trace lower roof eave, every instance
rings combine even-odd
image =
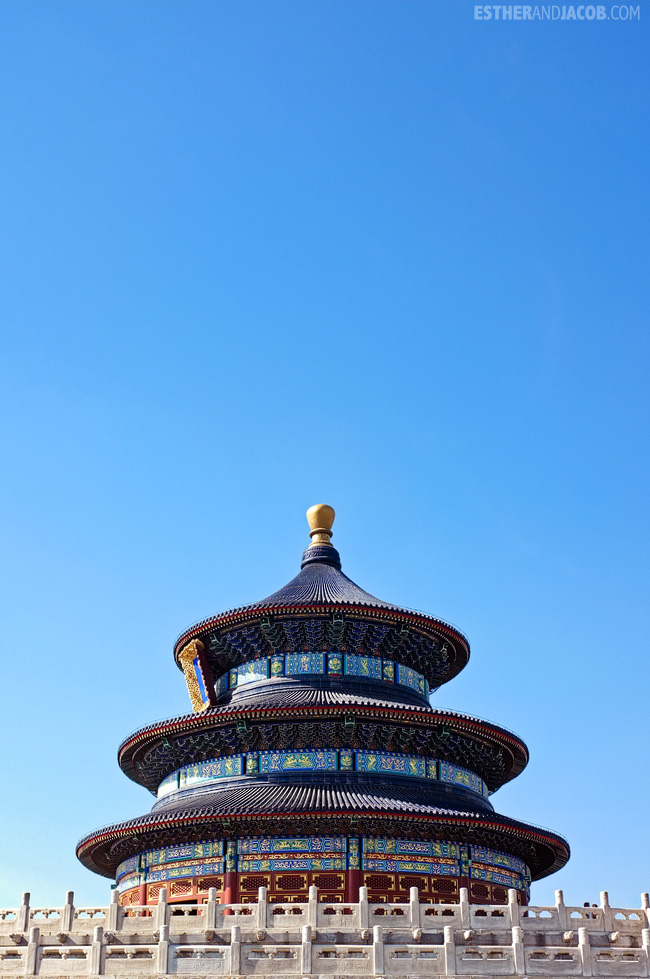
[[[551,831],[510,820],[505,817],[441,812],[434,813],[381,811],[316,812],[312,809],[304,812],[280,813],[254,812],[223,814],[208,812],[150,815],[107,827],[84,837],[77,846],[77,857],[90,870],[103,876],[114,877],[118,864],[129,856],[164,845],[201,841],[209,834],[223,839],[235,838],[243,832],[248,835],[253,824],[257,833],[269,834],[269,824],[286,823],[296,830],[303,829],[303,821],[308,824],[311,832],[332,832],[376,835],[378,831],[393,835],[405,833],[410,838],[446,839],[453,830],[453,840],[461,843],[485,845],[475,834],[494,839],[487,844],[515,855],[525,847],[534,846],[537,859],[532,863],[529,856],[524,858],[531,868],[532,880],[539,880],[562,868],[569,860],[570,850],[567,841]],[[111,852],[117,843],[125,844],[118,857]],[[179,830],[184,832],[179,840]]]

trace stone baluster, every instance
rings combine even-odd
[[[62,910],[60,922],[60,932],[68,932],[73,928],[74,914],[74,892],[69,890],[66,894],[65,904]]]
[[[93,931],[93,940],[88,958],[88,975],[95,976],[103,974],[102,961],[103,939],[103,926],[96,926]]]
[[[384,945],[382,927],[376,924],[373,928],[373,974],[376,976],[382,976],[384,973]]]
[[[609,902],[608,891],[600,891],[600,906],[602,910],[602,926],[605,931],[610,932],[613,930],[614,920]]]
[[[592,976],[592,962],[591,949],[589,941],[589,933],[587,927],[580,927],[578,930],[578,936],[579,948],[582,964],[582,972],[583,976],[588,977]]]
[[[31,927],[29,930],[29,940],[25,960],[25,967],[24,974],[27,976],[33,976],[37,975],[38,967],[38,955],[40,932],[39,927]]]
[[[163,975],[167,975],[169,970],[169,948],[170,944],[169,937],[169,924],[165,923],[160,925],[159,932],[159,938],[155,957],[156,967],[156,972]]]
[[[208,889],[208,901],[204,909],[205,916],[204,919],[204,931],[206,936],[206,940],[211,940],[214,936],[214,932],[217,928],[217,889],[213,887]]]
[[[420,928],[420,913],[419,892],[416,886],[410,888],[409,913],[411,929],[415,930]]]
[[[310,975],[312,971],[312,929],[310,925],[303,925],[301,931],[301,964],[300,966],[302,976]]]
[[[264,931],[267,929],[268,919],[268,912],[267,889],[264,885],[258,888],[257,921],[257,929]]]
[[[369,910],[368,891],[367,886],[363,885],[359,887],[359,927],[362,932],[369,929]]]
[[[459,900],[461,924],[461,929],[469,929],[471,920],[470,914],[469,893],[468,888],[464,887],[461,887]]]
[[[231,925],[230,948],[230,972],[231,976],[237,976],[241,974],[241,936],[240,925]]]
[[[451,976],[456,975],[456,951],[454,937],[454,930],[452,926],[445,926],[443,942],[444,952],[445,974]]]
[[[650,928],[642,928],[642,949],[645,960],[645,977],[650,976]]]
[[[119,904],[119,896],[118,892],[115,888],[111,893],[111,901],[108,908],[106,920],[106,929],[112,931],[117,931],[122,927],[123,911]]]
[[[16,930],[19,932],[25,932],[29,929],[30,911],[30,892],[25,892],[22,896],[22,901],[16,917]]]
[[[512,927],[512,945],[515,975],[520,976],[524,976],[526,971],[525,966],[524,943],[524,935],[522,927],[517,925]]]
[[[317,887],[313,885],[309,887],[308,897],[307,918],[307,924],[315,929],[317,926],[317,914],[318,898]]]
[[[154,914],[154,928],[157,930],[161,930],[164,925],[168,923],[167,889],[163,887],[160,890],[158,896],[158,902]]]
[[[646,918],[648,927],[650,927],[650,896],[647,892],[641,893],[641,906]],[[26,895],[28,900],[29,900],[29,895]]]
[[[565,905],[563,891],[560,889],[555,891],[555,905],[559,929],[565,932],[570,926],[567,910]]]
[[[517,891],[513,888],[508,888],[508,902],[509,924],[512,929],[518,926],[520,922],[520,907],[519,907]]]

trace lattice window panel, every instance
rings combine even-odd
[[[408,892],[411,887],[417,887],[419,892],[427,892],[429,889],[429,879],[426,877],[418,876],[409,874],[400,876],[399,881],[399,888]]]
[[[457,879],[443,878],[437,878],[431,882],[432,890],[442,894],[456,894],[458,887]]]
[[[267,876],[258,875],[256,876],[241,876],[239,880],[239,889],[245,891],[257,891],[259,887],[270,887],[270,878]]]
[[[481,883],[474,883],[474,881],[471,885],[471,897],[479,899],[489,899],[490,895],[490,890],[488,885]]]
[[[288,891],[307,890],[307,875],[295,874],[293,875],[276,875],[275,879],[274,888],[278,890]]]
[[[213,887],[220,891],[223,887],[223,878],[219,877],[208,877],[199,879],[197,885],[197,890],[200,892],[204,892]]]
[[[312,875],[312,884],[323,889],[338,889],[344,887],[344,878],[343,874],[329,874],[321,873]]]
[[[131,905],[136,905],[140,903],[139,890],[138,889],[131,891],[128,897],[128,903]],[[157,900],[158,892],[157,890],[155,896]]]
[[[330,904],[337,903],[343,903],[344,897],[340,894],[328,894],[319,892],[318,899],[320,903],[326,903]],[[327,914],[330,913],[332,914],[337,913],[333,910],[329,911],[327,910],[323,913]]]
[[[394,890],[395,886],[395,876],[391,874],[378,874],[366,873],[364,879],[364,884],[371,889],[384,890]]]
[[[507,892],[505,888],[498,887],[492,886],[492,899],[497,902],[502,903],[507,903]]]
[[[183,896],[191,893],[193,888],[191,881],[177,881],[172,883],[171,888],[171,896]]]
[[[158,900],[159,893],[162,888],[167,885],[161,884],[157,884],[155,885],[150,885],[147,890],[147,898],[149,902],[154,902]],[[134,904],[139,903],[138,900],[132,900],[129,902]],[[136,896],[137,898],[137,891]]]

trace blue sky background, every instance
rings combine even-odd
[[[110,883],[82,869],[74,855],[76,840],[94,827],[144,813],[154,800],[116,768],[116,746],[134,727],[189,709],[185,684],[172,662],[173,638],[197,618],[267,595],[294,575],[308,535],[303,511],[315,501],[337,508],[335,539],[347,573],[375,595],[447,618],[469,635],[473,655],[465,672],[435,695],[435,703],[491,718],[523,736],[532,751],[528,769],[493,799],[499,810],[564,833],[574,852],[567,868],[533,887],[533,901],[544,904],[562,886],[567,902],[597,901],[603,887],[616,905],[638,906],[639,893],[650,888],[647,709],[648,699],[648,6],[635,23],[479,23],[466,0],[245,0],[4,2],[0,5],[1,221],[2,612],[0,905],[12,905],[29,889],[35,903],[59,903],[72,887],[79,903],[106,902]]]

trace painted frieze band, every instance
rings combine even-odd
[[[475,847],[448,841],[423,841],[376,837],[308,837],[250,837],[226,841],[214,841],[149,851],[123,861],[117,869],[117,887],[120,892],[140,885],[198,876],[220,874],[226,871],[249,872],[298,871],[342,871],[358,869],[383,873],[415,873],[449,877],[464,876],[526,891],[530,883],[530,871],[524,862],[513,856],[483,847]]]
[[[428,698],[429,684],[421,674],[409,667],[386,658],[350,653],[328,652],[302,652],[298,653],[276,653],[269,657],[249,661],[232,668],[214,682],[217,696],[242,685],[270,678],[305,675],[328,675],[334,678],[345,676],[363,677],[402,685]]]
[[[395,776],[442,781],[464,787],[487,798],[488,790],[484,781],[474,772],[441,760],[393,752],[379,752],[360,749],[306,749],[301,751],[264,751],[223,757],[186,766],[172,773],[161,782],[157,793],[160,799],[176,791],[180,791],[222,779],[255,774],[279,774],[289,772],[358,772],[372,775]]]

